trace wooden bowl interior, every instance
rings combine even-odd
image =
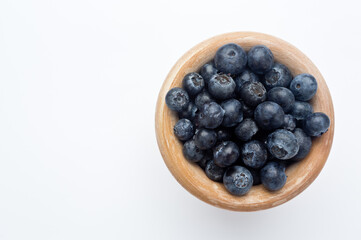
[[[331,148],[334,130],[334,116],[332,100],[326,84],[322,76],[314,64],[301,52],[295,47],[280,39],[264,34],[248,32],[238,32],[216,36],[199,44],[190,50],[177,62],[168,75],[159,94],[156,112],[156,131],[158,144],[165,163],[178,182],[191,193],[200,199],[215,206],[231,210],[242,211],[252,211],[274,207],[291,199],[301,192],[315,180],[325,163]],[[319,138],[313,139],[313,145],[310,153],[305,159],[287,168],[286,173],[288,177],[286,184],[281,190],[274,192],[267,191],[262,185],[254,186],[247,195],[241,197],[233,196],[227,192],[222,183],[217,183],[210,180],[199,166],[186,160],[182,153],[182,143],[173,135],[173,127],[178,119],[177,115],[166,107],[164,98],[168,90],[174,87],[180,87],[183,77],[190,72],[198,71],[201,66],[213,59],[217,49],[223,45],[232,42],[238,44],[248,51],[252,46],[260,44],[265,45],[270,48],[274,55],[276,61],[286,65],[294,76],[301,73],[310,73],[317,79],[318,85],[317,93],[311,102],[316,112],[324,112],[331,118],[331,126],[329,131]]]

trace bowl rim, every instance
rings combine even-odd
[[[172,174],[176,179],[185,189],[198,198],[211,205],[225,209],[237,211],[253,211],[271,208],[284,203],[295,197],[308,187],[318,176],[327,160],[332,146],[335,122],[334,117],[334,110],[331,96],[325,81],[317,68],[308,57],[295,47],[287,42],[276,37],[266,34],[254,32],[232,32],[215,36],[204,41],[198,44],[185,53],[175,64],[168,74],[163,84],[159,93],[156,107],[155,122],[156,137],[159,149],[166,165]],[[213,58],[216,49],[225,44],[234,42],[242,46],[239,42],[254,42],[266,45],[274,52],[276,58],[275,50],[282,52],[278,61],[283,63],[281,59],[284,56],[297,62],[297,66],[301,66],[301,69],[307,69],[307,72],[315,76],[319,87],[323,92],[319,91],[311,102],[315,110],[320,110],[324,112],[330,117],[331,123],[329,130],[319,138],[313,140],[313,146],[308,156],[299,163],[288,168],[286,173],[298,173],[297,166],[306,164],[300,164],[307,159],[307,169],[303,169],[303,176],[297,176],[290,185],[288,179],[284,188],[275,192],[268,192],[261,185],[252,187],[251,191],[247,195],[240,197],[233,196],[228,193],[229,197],[223,193],[226,191],[222,183],[215,183],[203,176],[196,176],[203,171],[196,164],[188,162],[183,156],[179,144],[181,144],[174,136],[172,130],[177,117],[165,106],[165,96],[170,88],[181,85],[176,84],[176,80],[184,77],[185,73],[193,71],[200,68],[203,64]],[[297,72],[292,66],[288,66],[295,76]],[[315,161],[311,156],[317,153],[318,158]],[[208,52],[207,58],[200,60]]]

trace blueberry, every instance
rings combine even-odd
[[[264,74],[271,70],[273,66],[274,62],[274,57],[270,49],[263,45],[258,45],[251,48],[248,53],[248,65],[253,72],[259,74]]]
[[[203,91],[197,95],[195,99],[195,105],[196,105],[198,109],[201,109],[202,108],[204,104],[209,103],[214,101],[210,94],[207,91]]]
[[[307,102],[295,101],[290,112],[291,115],[297,120],[304,120],[308,115],[312,114],[313,110],[312,106]]]
[[[211,95],[216,98],[222,100],[229,98],[233,95],[236,85],[234,81],[231,76],[224,74],[217,74],[212,76],[209,82],[208,86],[208,90]]]
[[[197,106],[192,102],[189,102],[188,106],[182,111],[178,113],[179,118],[184,118],[188,119],[192,121],[195,117],[198,110]]]
[[[302,74],[298,75],[292,80],[290,85],[290,89],[293,93],[296,99],[296,100],[303,101],[309,101],[316,94],[317,90],[317,82],[315,78],[312,75],[308,74]]]
[[[215,131],[207,129],[202,128],[197,131],[194,137],[194,140],[196,145],[199,149],[204,150],[212,148],[216,143],[217,139],[217,135]]]
[[[201,92],[204,89],[205,85],[204,78],[203,80],[202,76],[197,73],[193,72],[188,74],[183,78],[183,82],[182,83],[184,88],[190,96],[194,96]]]
[[[248,105],[252,107],[254,107],[263,102],[266,100],[267,94],[266,90],[261,82],[246,82],[243,86],[240,92],[240,96],[243,101]]]
[[[251,139],[258,131],[258,128],[256,124],[252,119],[248,118],[246,119],[244,119],[234,130],[236,137],[243,141],[247,141]]]
[[[311,137],[307,136],[303,130],[299,128],[296,128],[294,132],[294,134],[297,140],[299,146],[299,150],[298,153],[290,160],[297,161],[298,161],[306,157],[311,149],[312,143]]]
[[[282,164],[275,162],[269,162],[260,170],[261,181],[265,188],[271,191],[275,191],[280,189],[285,185],[287,178],[286,174],[285,173],[285,166]]]
[[[255,169],[249,168],[248,170],[250,171],[253,178],[253,186],[261,184],[260,174],[260,170],[259,169]]]
[[[280,105],[283,109],[285,113],[289,112],[292,108],[293,105],[295,101],[295,98],[292,92],[288,89],[284,87],[275,87],[268,91],[267,95],[267,99],[268,101],[272,101]]]
[[[242,152],[241,154],[243,163],[247,166],[252,168],[256,168],[256,169],[261,167],[266,163],[267,159],[267,150],[263,143],[257,140],[253,140],[244,144],[242,148]]]
[[[175,87],[177,88],[173,88],[167,92],[165,99],[167,105],[171,110],[179,112],[182,111],[187,108],[187,107],[189,103],[189,97],[186,91],[181,88]]]
[[[224,110],[225,111],[223,120],[222,125],[222,126],[227,127],[232,127],[236,125],[243,120],[243,116],[242,107],[241,103],[237,100],[235,99],[230,99],[221,103],[221,106]]]
[[[239,157],[240,153],[238,146],[233,142],[229,141],[224,141],[226,142],[222,142],[216,146],[213,150],[213,154],[214,160],[217,165],[221,167],[227,167],[231,165],[237,161]]]
[[[197,117],[196,121],[200,127],[206,127],[204,128],[214,129],[221,125],[222,121],[223,121],[224,113],[225,112],[221,107],[221,106],[214,102],[210,102],[203,105],[200,112],[197,116]]]
[[[244,119],[245,118],[253,118],[254,114],[254,112],[253,108],[252,108],[244,103],[243,101],[240,101],[242,105],[242,110]]]
[[[216,68],[221,72],[225,73],[226,74],[233,74],[231,75],[239,74],[242,72],[245,67],[247,63],[247,55],[243,48],[236,44],[232,43],[224,45],[217,50],[214,60]]]
[[[289,114],[285,114],[284,118],[284,122],[283,129],[287,130],[292,132],[296,127],[296,120],[293,116]]]
[[[244,83],[249,82],[259,82],[259,77],[255,74],[252,72],[248,70],[244,70],[238,77],[237,76],[234,80],[236,84],[236,88],[235,92],[239,95],[242,88],[244,84]]]
[[[223,177],[223,182],[226,189],[232,194],[238,196],[244,195],[249,191],[253,184],[253,177],[250,171],[247,169],[241,166],[235,166],[228,168]]]
[[[192,162],[199,162],[204,156],[204,152],[197,147],[194,140],[190,140],[186,142],[185,142],[183,146],[183,154],[185,157],[187,159]]]
[[[289,87],[290,83],[292,80],[292,75],[289,69],[284,65],[279,63],[275,63],[271,69],[271,70],[266,73],[262,82],[266,88],[266,89],[270,89],[276,87]]]
[[[194,133],[194,129],[193,125],[191,121],[187,119],[181,119],[175,124],[174,129],[174,133],[177,137],[179,140],[184,141],[188,140],[193,137]]]
[[[299,147],[297,140],[295,136],[292,132],[283,129],[279,129],[270,134],[267,139],[267,147],[269,151],[272,155],[278,159],[285,160],[290,159],[296,155],[298,153]]]
[[[227,141],[231,140],[232,136],[229,130],[227,129],[221,128],[216,131],[217,135],[217,141],[221,142],[223,141]]]
[[[330,126],[330,121],[329,117],[325,114],[321,112],[317,112],[309,115],[305,118],[304,122],[303,129],[307,135],[314,137],[318,137],[327,132]]]
[[[266,101],[258,105],[256,109],[255,108],[254,118],[258,126],[265,130],[271,130],[276,129],[282,126],[284,122],[284,112],[280,106],[276,103],[270,101]]]
[[[204,170],[205,170],[206,166],[207,163],[213,159],[213,151],[211,150],[207,150],[206,152],[205,150],[204,156],[198,163],[199,166]]]
[[[214,181],[221,182],[222,182],[224,173],[225,173],[225,168],[219,167],[219,166],[215,164],[213,160],[209,161],[208,161],[205,168],[205,172],[208,178]]]
[[[218,73],[218,71],[215,67],[214,63],[212,62],[208,63],[207,63],[201,67],[200,72],[200,74],[203,78],[207,85],[212,76]]]

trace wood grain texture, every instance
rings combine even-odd
[[[285,41],[269,35],[252,32],[235,32],[216,36],[201,43],[192,48],[180,58],[170,71],[164,82],[159,94],[156,108],[155,125],[158,145],[163,158],[169,170],[180,184],[192,194],[198,198],[214,206],[235,211],[253,211],[275,207],[291,199],[300,193],[312,183],[321,171],[328,157],[332,144],[334,132],[334,111],[331,96],[325,81],[316,66],[298,49]],[[229,194],[221,183],[217,183],[210,180],[198,165],[187,161],[182,154],[182,143],[173,135],[173,127],[178,119],[175,113],[168,109],[165,103],[165,95],[171,88],[181,86],[182,79],[187,73],[199,70],[202,65],[213,59],[217,49],[223,45],[232,42],[238,44],[248,51],[253,45],[262,44],[268,46],[273,52],[275,60],[287,66],[294,76],[301,73],[310,73],[317,79],[318,85],[317,93],[311,102],[316,112],[324,112],[330,117],[331,123],[330,130],[319,138],[314,139],[312,148],[308,156],[300,162],[289,167],[286,172],[288,178],[286,184],[281,190],[274,192],[267,191],[262,185],[254,186],[247,195],[239,197]]]

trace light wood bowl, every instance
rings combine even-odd
[[[198,198],[214,206],[235,211],[253,211],[275,207],[293,198],[309,186],[316,178],[325,164],[331,148],[334,132],[334,111],[331,96],[325,81],[317,68],[300,50],[288,43],[278,38],[264,34],[252,32],[235,32],[216,36],[197,45],[182,56],[173,67],[166,78],[160,91],[156,108],[155,124],[157,140],[160,151],[167,166],[175,178],[185,189]],[[301,161],[287,168],[286,173],[288,177],[285,185],[281,190],[274,192],[267,191],[262,185],[252,187],[248,194],[240,197],[229,194],[222,183],[217,183],[210,180],[199,166],[186,160],[182,153],[182,144],[174,135],[173,128],[178,119],[177,115],[168,108],[165,103],[165,95],[171,88],[181,86],[182,79],[187,73],[199,70],[201,66],[213,59],[218,48],[227,43],[237,43],[247,51],[254,45],[263,44],[270,48],[274,54],[275,60],[287,66],[294,76],[301,73],[311,73],[318,81],[318,91],[311,103],[314,108],[315,112],[324,112],[330,117],[331,123],[330,129],[319,138],[313,139],[313,146],[308,156]]]

